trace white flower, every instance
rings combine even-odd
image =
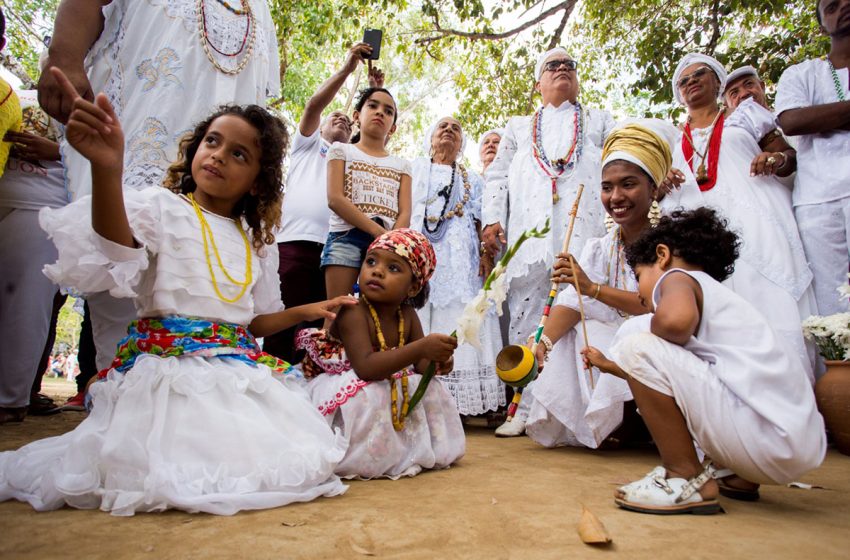
[[[503,274],[504,270],[503,266],[495,280],[491,284],[490,289],[487,293],[487,297],[496,308],[498,316],[502,316],[503,312],[502,309],[503,304],[507,297],[507,291],[508,287],[507,276]]]
[[[844,299],[850,299],[850,284],[846,283],[836,288],[840,295],[839,300]],[[848,277],[850,278],[850,273],[848,273]]]
[[[489,307],[487,299],[487,293],[482,289],[466,306],[462,314],[457,323],[457,334],[458,344],[468,343],[477,349],[482,350],[479,335],[479,331],[485,314]]]

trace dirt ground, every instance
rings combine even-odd
[[[769,558],[773,559],[848,558],[850,547],[850,458],[831,449],[823,466],[801,480],[824,488],[806,490],[763,486],[760,502],[746,503],[723,499],[727,513],[713,516],[650,516],[620,510],[612,503],[614,485],[640,477],[658,463],[652,450],[591,451],[571,448],[547,450],[524,438],[496,439],[488,429],[471,427],[467,432],[467,454],[455,467],[398,481],[351,482],[346,495],[259,512],[244,512],[228,518],[171,511],[118,519],[100,511],[61,510],[37,514],[26,503],[0,502],[0,559],[86,558],[91,559],[139,558],[174,559],[213,558],[413,558],[536,559],[591,558],[668,559]],[[71,430],[85,415],[71,412],[47,418],[27,418],[24,423],[0,425],[0,450],[14,449],[30,441]],[[614,543],[599,549],[582,543],[575,530],[584,504],[606,525]],[[50,395],[70,395],[68,386],[55,381],[44,386]]]

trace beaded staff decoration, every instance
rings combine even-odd
[[[399,414],[398,405],[398,392],[394,377],[392,375],[389,379],[391,390],[391,419],[395,431],[402,431],[404,427],[405,418],[408,412],[409,404],[408,382],[407,371],[406,369],[401,372],[400,382],[402,390],[402,401],[401,414]],[[360,296],[366,304],[375,325],[376,333],[380,351],[388,351],[388,347],[382,330],[380,320],[375,309],[365,297]],[[400,306],[397,311],[399,327],[398,328],[398,344],[397,349],[403,347],[405,342],[404,337],[404,320],[402,308]]]
[[[201,229],[205,256],[214,290],[221,301],[228,303],[235,303],[243,296],[252,282],[252,261],[250,244],[247,235],[238,220],[234,220],[234,225],[240,233],[243,239],[246,251],[246,275],[243,281],[236,280],[230,275],[224,266],[215,242],[212,230],[204,217],[200,207],[194,198],[193,194],[189,193],[187,197],[192,204],[199,221]],[[211,245],[219,267],[229,281],[241,288],[235,298],[227,298],[220,290],[209,253],[209,245]]]
[[[561,200],[557,190],[557,180],[566,172],[573,173],[580,159],[583,149],[584,114],[580,103],[576,103],[574,113],[574,134],[572,143],[567,153],[564,157],[551,161],[546,156],[542,140],[542,107],[535,112],[532,121],[532,155],[541,169],[551,182],[553,204],[557,204]]]
[[[538,326],[534,334],[534,339],[531,348],[532,355],[536,357],[536,351],[543,333],[545,325],[550,314],[552,305],[559,289],[559,283],[552,282],[545,306]],[[581,197],[584,189],[584,185],[580,184],[577,191],[576,197],[570,212],[570,219],[564,241],[562,246],[561,253],[565,253],[568,251]],[[507,412],[507,421],[511,421],[515,415],[522,396],[524,387],[519,387],[516,390]],[[583,306],[580,305],[580,311],[582,326],[584,329],[585,342],[588,346],[589,343],[584,325],[584,317]],[[591,374],[590,378],[592,387],[595,385]],[[579,300],[581,303],[581,294],[579,290]]]
[[[198,24],[198,30],[204,51],[208,59],[217,70],[228,75],[235,75],[240,73],[251,59],[256,39],[256,23],[248,0],[241,0],[241,9],[235,8],[223,0],[215,0],[233,14],[239,16],[245,16],[246,20],[245,32],[238,50],[231,53],[225,52],[217,47],[210,41],[207,28],[205,0],[197,0]],[[245,53],[234,68],[226,68],[219,63],[210,49],[225,57],[236,57],[244,51]]]

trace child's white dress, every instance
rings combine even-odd
[[[673,344],[649,332],[651,315],[640,316],[625,322],[618,332],[610,352],[610,358],[638,382],[675,399],[684,416],[693,439],[711,460],[755,483],[784,484],[819,466],[825,457],[826,443],[823,419],[817,410],[813,391],[797,352],[752,305],[705,273],[675,269],[666,273],[655,286],[653,300],[657,306],[660,287],[666,276],[676,271],[686,273],[699,283],[703,294],[702,314],[698,331],[685,346]]]
[[[593,368],[594,388],[591,383],[580,352],[586,345],[580,323],[556,342],[544,368],[533,387],[533,400],[526,426],[526,433],[537,443],[549,447],[566,445],[596,448],[623,422],[623,403],[633,399],[626,381],[611,375],[602,375],[597,369]],[[625,262],[624,245],[619,241],[620,229],[616,227],[605,236],[587,242],[578,261],[581,267],[592,281],[622,290],[636,292],[638,287],[633,272]],[[617,310],[585,294],[582,299],[586,318],[586,326],[591,345],[605,352],[619,327],[626,319]],[[554,303],[579,311],[578,295],[572,285],[566,285]]]
[[[323,331],[305,329],[296,336],[296,347],[307,350],[307,357],[301,365],[307,375],[324,371],[309,380],[309,386],[314,404],[334,429],[340,429],[348,442],[348,450],[335,472],[342,477],[366,479],[383,478],[397,479],[406,476],[414,476],[424,469],[445,469],[465,454],[465,437],[462,424],[452,396],[442,384],[433,378],[422,399],[406,419],[402,431],[396,431],[392,423],[390,382],[386,380],[369,382],[361,380],[350,366],[341,343],[326,336]],[[407,375],[411,397],[415,392],[423,376],[406,370],[396,374],[397,405],[399,412],[403,404],[400,375]]]
[[[269,508],[344,493],[345,487],[332,472],[346,451],[343,438],[329,429],[295,375],[287,374],[278,382],[268,367],[227,353],[235,350],[218,346],[191,353],[193,339],[179,340],[188,355],[161,357],[143,352],[125,374],[111,368],[106,379],[92,385],[93,411],[76,429],[63,435],[36,441],[16,451],[0,453],[0,501],[12,498],[28,502],[39,510],[57,509],[65,504],[80,508],[99,508],[119,516],[171,508],[228,515],[244,509]],[[257,314],[281,310],[275,249],[252,254],[253,284],[235,304],[219,300],[212,286],[197,216],[190,202],[163,188],[154,187],[138,193],[125,192],[127,212],[139,248],[132,249],[109,242],[92,232],[89,197],[59,210],[42,210],[41,223],[59,248],[59,261],[45,268],[51,279],[84,292],[108,290],[115,296],[133,297],[141,318],[164,318],[156,325],[180,324],[189,316],[214,321],[218,329],[248,324]],[[205,212],[224,266],[233,279],[246,278],[245,244],[233,221]],[[223,277],[210,247],[210,254],[223,295],[233,298],[239,289]],[[156,332],[138,344],[157,344]]]

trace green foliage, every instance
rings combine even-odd
[[[54,347],[56,349],[68,349],[77,347],[81,328],[82,316],[73,309],[74,302],[74,298],[69,297],[61,309],[58,317]]]
[[[613,110],[617,116],[636,115],[674,116],[679,109],[671,104],[670,78],[679,59],[689,51],[709,52],[730,67],[751,63],[758,68],[771,89],[787,65],[826,53],[829,39],[820,34],[810,0],[680,0],[587,0],[574,9],[573,1],[515,0],[325,0],[268,0],[278,36],[281,59],[282,96],[272,103],[292,124],[298,121],[309,97],[344,61],[348,47],[361,39],[364,27],[379,28],[385,33],[379,65],[387,74],[387,85],[395,94],[400,111],[399,129],[392,141],[391,149],[408,157],[416,155],[421,134],[432,121],[446,112],[455,112],[471,139],[491,127],[502,125],[512,115],[530,113],[539,101],[534,92],[533,66],[537,55],[554,45],[563,44],[579,59],[583,102]],[[1,0],[7,13],[10,51],[33,77],[37,75],[38,38],[50,32],[52,15],[59,0]],[[359,71],[359,80],[351,76],[330,109],[343,108],[355,89],[366,86],[365,70]],[[549,15],[521,32],[512,33],[523,24],[540,18],[542,13]]]

